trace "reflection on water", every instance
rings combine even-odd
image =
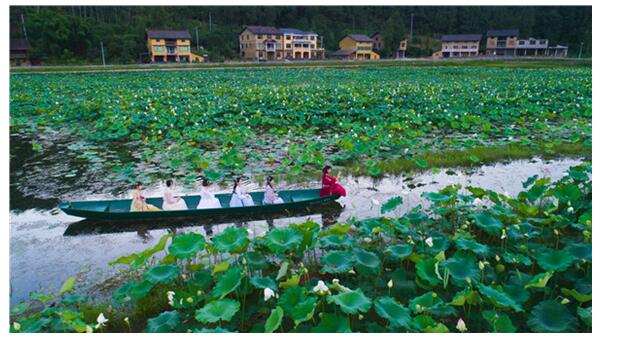
[[[21,195],[20,207],[10,209],[10,267],[11,303],[15,303],[28,297],[30,292],[56,292],[66,278],[79,275],[81,289],[88,289],[92,282],[98,282],[112,276],[116,270],[107,264],[119,257],[149,248],[170,230],[178,233],[192,231],[210,237],[230,226],[244,226],[250,230],[251,236],[262,236],[271,228],[312,220],[323,226],[345,221],[353,217],[360,219],[379,216],[380,204],[395,196],[402,196],[405,202],[390,215],[394,216],[403,214],[419,204],[428,207],[428,202],[420,197],[422,192],[436,191],[450,184],[460,184],[464,186],[477,186],[515,195],[522,190],[521,182],[534,175],[559,179],[569,167],[581,163],[580,159],[565,159],[546,161],[537,159],[484,166],[471,170],[454,169],[408,176],[404,175],[390,176],[378,180],[367,177],[344,177],[340,180],[348,191],[348,196],[331,204],[297,212],[271,215],[266,218],[256,215],[239,218],[223,218],[179,223],[175,222],[133,223],[112,224],[101,222],[84,221],[53,209],[57,201],[38,204],[40,208],[29,208],[24,210],[21,206],[27,205],[31,197]],[[315,182],[290,185],[280,182],[281,189],[315,187]],[[89,190],[77,190],[74,195],[63,195],[74,201],[81,195],[87,195]],[[105,199],[114,198],[113,194],[104,192],[104,196],[93,194],[87,199]],[[146,195],[160,195],[158,186],[150,187]],[[15,196],[12,180],[11,199]],[[45,195],[44,191],[35,195]]]

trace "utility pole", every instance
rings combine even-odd
[[[102,58],[103,65],[104,67],[106,66],[105,59],[104,48],[102,40],[100,42]]]
[[[196,26],[195,30],[196,36],[196,48],[199,49],[199,38],[198,29]]]
[[[209,21],[208,19],[209,23],[209,33],[211,32],[212,24],[211,15],[211,11],[209,11]]]
[[[413,33],[413,25],[414,13],[411,13],[410,20],[410,39],[409,43],[411,44],[412,43]]]
[[[27,41],[28,40],[26,27],[25,25],[25,21],[23,13],[21,13],[21,18],[22,26],[24,37]]]
[[[578,57],[578,59],[581,59],[582,51],[582,50],[584,43],[582,42],[581,41],[580,45]]]

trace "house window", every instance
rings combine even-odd
[[[187,46],[181,46],[178,48],[180,52],[188,53],[189,51],[189,47]]]
[[[160,53],[164,53],[166,50],[167,49],[163,46],[154,46],[153,49],[154,52]]]
[[[534,40],[532,40],[528,43],[531,45],[535,45],[536,43],[536,41]]]
[[[453,49],[457,49],[460,47],[457,45],[453,45]]]
[[[286,40],[290,40],[291,38],[291,36],[287,35],[285,37]]]
[[[476,49],[477,48],[477,44],[473,44],[471,47],[471,48]]]
[[[311,36],[310,39],[311,40],[315,40],[315,36]]]
[[[262,39],[263,37],[264,36],[260,34],[259,36],[258,34],[258,39]]]
[[[182,39],[182,42],[186,42],[186,39]]]
[[[263,49],[263,43],[258,43],[258,49]]]
[[[546,40],[539,40],[539,44],[546,44]]]
[[[520,45],[524,45],[525,43],[525,41],[521,40],[522,41],[518,41],[519,46]]]
[[[315,46],[316,45],[312,44],[311,43],[310,48],[315,48]]]
[[[160,39],[156,39],[157,42],[160,42]]]
[[[286,44],[286,48],[289,49],[291,49],[291,44]]]
[[[464,49],[467,49],[467,45],[465,44],[466,45],[462,45],[463,50]]]

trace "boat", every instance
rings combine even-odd
[[[288,211],[324,204],[338,199],[339,195],[320,196],[320,189],[303,189],[299,190],[289,190],[279,191],[278,195],[285,201],[280,204],[262,204],[264,192],[249,192],[254,202],[254,206],[230,207],[229,204],[232,193],[215,194],[221,203],[222,208],[202,209],[196,209],[201,197],[197,195],[182,196],[187,205],[188,210],[130,211],[131,199],[89,201],[72,201],[59,203],[58,208],[66,214],[87,219],[112,221],[121,220],[137,220],[195,218],[244,215],[248,213],[264,213]],[[160,197],[146,198],[147,203],[162,209],[163,201]]]

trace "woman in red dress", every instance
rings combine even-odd
[[[341,185],[337,183],[337,180],[340,179],[340,172],[335,179],[335,177],[331,175],[331,170],[332,170],[331,166],[325,166],[322,171],[323,175],[322,176],[322,188],[320,192],[320,197],[327,196],[332,194],[336,194],[342,197],[346,196],[346,191]]]

